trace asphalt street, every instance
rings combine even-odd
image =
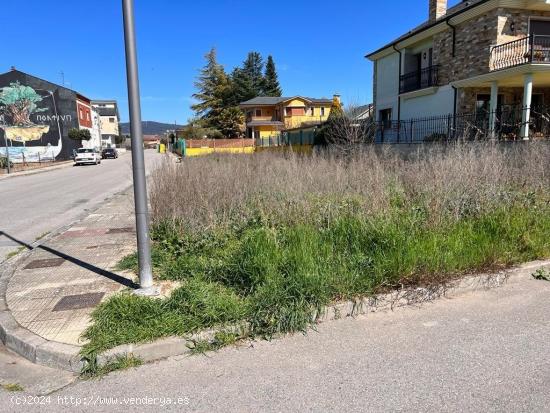
[[[0,180],[0,263],[4,260],[9,253],[21,247],[21,242],[31,244],[41,237],[57,229],[74,221],[86,211],[96,206],[106,198],[129,187],[132,182],[131,157],[128,152],[115,159],[103,160],[100,165],[89,165],[52,170],[31,175],[14,177]],[[146,150],[145,155],[147,168],[151,168],[162,156],[151,150]]]
[[[469,293],[450,299],[441,299],[431,304],[325,323],[306,335],[297,334],[271,341],[258,341],[200,356],[182,356],[112,374],[100,380],[77,381],[43,399],[36,399],[40,406],[17,405],[18,397],[26,393],[0,391],[0,411],[96,412],[127,411],[240,412],[550,412],[550,283],[526,276],[494,290]]]

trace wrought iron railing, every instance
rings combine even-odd
[[[490,112],[486,110],[479,110],[474,113],[454,114],[387,122],[377,122],[375,142],[380,143],[405,143],[442,142],[460,140],[479,140],[491,138],[502,140],[520,140],[524,114],[527,109],[520,106],[504,105],[494,112]],[[533,106],[530,110],[530,119],[528,124],[530,137],[536,139],[550,139],[550,107],[544,106]],[[491,118],[495,119],[491,128]]]
[[[421,89],[438,85],[438,81],[439,65],[433,65],[426,68],[405,74],[400,77],[400,93],[405,93]]]
[[[493,71],[529,63],[550,63],[550,36],[542,35],[530,35],[523,38],[492,47],[491,54],[490,69]]]

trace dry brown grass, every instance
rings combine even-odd
[[[454,215],[458,217],[465,211],[471,213],[473,209],[483,210],[505,200],[516,192],[549,190],[550,186],[550,144],[532,142],[528,144],[499,145],[495,144],[431,145],[414,147],[405,157],[401,146],[370,146],[351,157],[342,158],[334,154],[322,153],[304,157],[293,155],[262,153],[251,156],[214,156],[186,159],[180,164],[165,164],[153,173],[150,190],[153,216],[154,220],[183,218],[188,225],[195,228],[204,228],[250,218],[259,211],[275,219],[291,219],[294,214],[309,214],[312,208],[328,208],[344,199],[351,199],[366,213],[383,212],[393,202],[420,202],[430,210],[432,216]]]

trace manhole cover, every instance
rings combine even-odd
[[[134,232],[134,228],[130,227],[127,227],[123,228],[112,228],[107,231],[108,234],[117,234],[126,233],[130,233]]]
[[[61,258],[52,258],[50,259],[42,259],[34,260],[27,264],[24,268],[25,269],[31,269],[42,268],[55,267],[59,266],[65,262],[65,259]]]
[[[59,311],[63,311],[81,309],[94,307],[99,304],[105,293],[103,292],[99,292],[97,293],[89,293],[77,295],[66,296],[61,299],[55,306],[52,311],[56,312]]]

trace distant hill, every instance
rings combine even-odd
[[[143,134],[147,135],[151,135],[164,134],[168,130],[173,130],[175,126],[177,129],[185,127],[183,125],[176,125],[168,123],[163,123],[152,121],[142,121]],[[129,121],[125,123],[120,123],[120,128],[121,134],[126,135],[130,135],[130,126]]]

